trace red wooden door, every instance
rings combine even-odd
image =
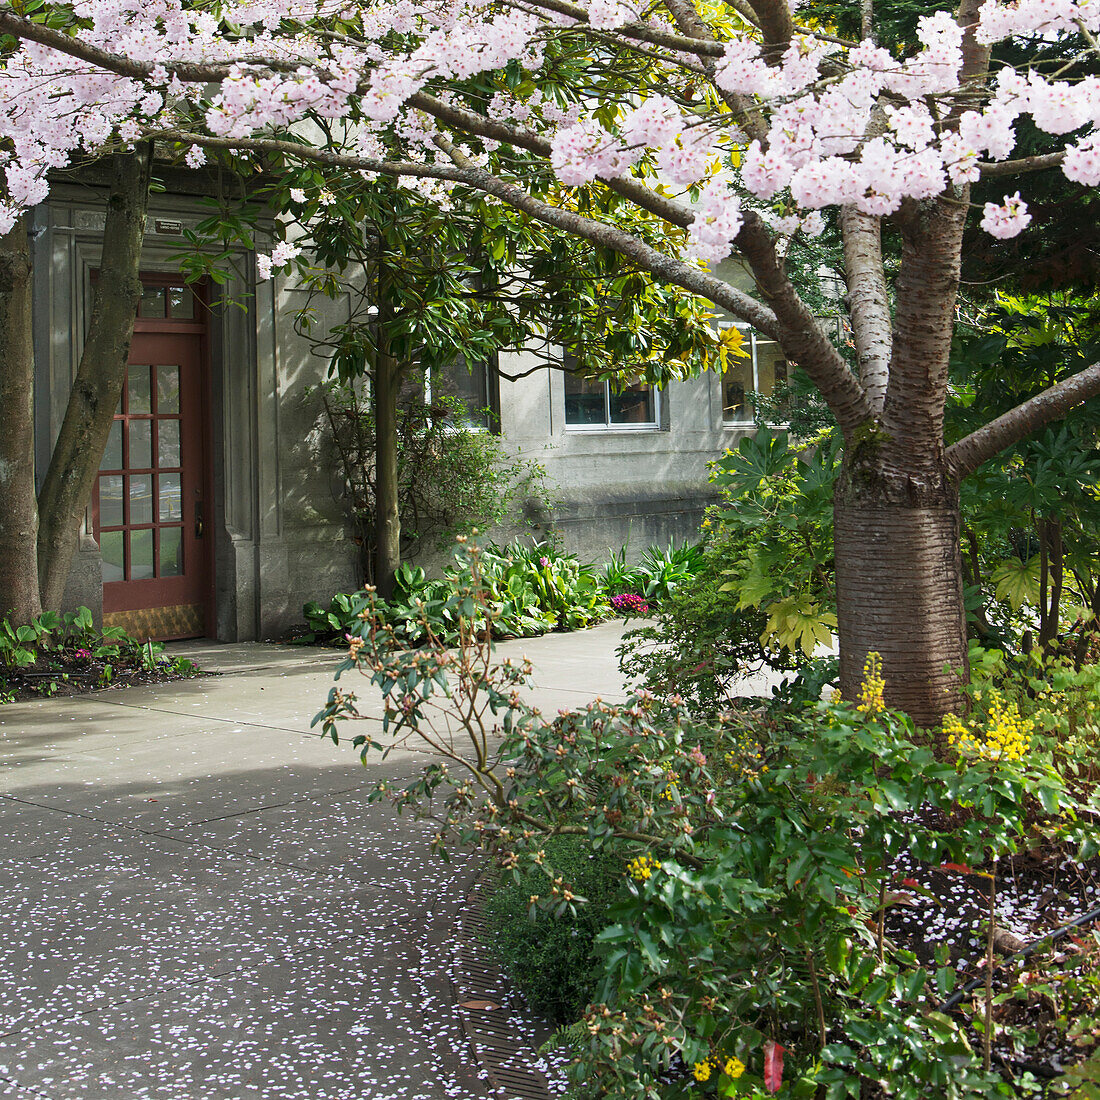
[[[207,528],[208,486],[204,423],[203,334],[191,327],[139,323],[132,345],[127,378],[100,469],[93,501],[93,526],[102,554],[104,626],[121,626],[142,638],[174,638],[202,636],[207,632],[211,589],[210,539]]]

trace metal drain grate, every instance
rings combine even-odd
[[[463,1024],[476,1056],[504,1100],[552,1100],[546,1076],[533,1065],[534,1053],[527,1044],[516,1038],[505,1008],[495,1010],[461,1009]],[[487,875],[478,880],[467,897],[465,910],[458,926],[457,965],[455,977],[457,1004],[482,1000],[502,1005],[508,982],[501,970],[485,958],[484,935],[487,927],[483,912],[485,902],[491,892],[491,879]]]

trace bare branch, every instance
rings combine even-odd
[[[463,180],[544,223],[610,248],[633,260],[642,268],[668,283],[679,286],[710,300],[774,339],[780,340],[780,328],[775,313],[765,305],[708,273],[658,251],[638,238],[617,228],[551,205],[533,197],[518,187],[479,168],[447,139],[438,135],[433,140],[462,172]]]
[[[820,391],[845,433],[849,433],[872,417],[873,411],[862,386],[826,335],[819,321],[801,299],[788,277],[776,252],[773,239],[766,225],[755,212],[749,211],[745,217],[745,223],[735,242],[740,253],[750,266],[762,295],[775,312],[781,332],[778,340],[786,355],[803,368]]]
[[[842,233],[847,277],[848,301],[859,365],[860,378],[875,415],[881,415],[886,393],[892,349],[892,324],[882,256],[880,219],[862,213],[854,207],[846,206],[840,210],[840,225]]]
[[[1047,423],[1060,418],[1077,405],[1100,394],[1100,362],[1079,372],[1037,395],[968,435],[947,449],[946,456],[949,467],[959,480],[974,472],[985,462]]]
[[[764,35],[764,57],[772,64],[777,64],[790,43],[794,30],[794,23],[790,8],[786,0],[749,0],[757,18],[757,23]]]
[[[996,178],[1024,174],[1058,166],[1064,161],[1065,155],[1064,151],[1054,153],[1042,154],[1012,160],[997,162],[978,162],[982,178]]]

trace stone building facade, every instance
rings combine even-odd
[[[251,254],[235,256],[234,273],[225,287],[187,288],[178,272],[184,230],[210,214],[201,197],[184,186],[153,198],[146,232],[142,304],[136,324],[129,377],[80,539],[65,604],[88,605],[102,622],[153,637],[206,636],[226,641],[275,637],[300,620],[303,603],[357,587],[357,552],[347,535],[334,472],[319,439],[320,407],[310,392],[327,368],[295,330],[290,316],[302,293],[283,279],[257,283]],[[761,340],[735,377],[702,376],[653,394],[638,388],[620,394],[545,367],[513,383],[488,370],[485,377],[506,447],[546,466],[558,505],[541,519],[559,533],[566,548],[594,560],[625,543],[632,551],[695,537],[707,499],[707,463],[752,427],[742,391],[767,388],[782,364],[774,345]],[[92,298],[104,219],[101,194],[92,186],[57,184],[48,203],[36,210],[31,231],[35,277],[36,425],[38,468],[45,471],[79,356]],[[520,374],[528,366],[522,352],[499,363],[508,374]]]

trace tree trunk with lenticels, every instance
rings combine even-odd
[[[848,699],[856,698],[868,652],[880,653],[888,705],[907,712],[919,726],[938,724],[945,712],[958,705],[959,689],[967,674],[967,642],[959,544],[960,519],[957,490],[949,478],[906,478],[847,463],[836,488],[834,508],[838,629],[841,642],[841,692]]]

